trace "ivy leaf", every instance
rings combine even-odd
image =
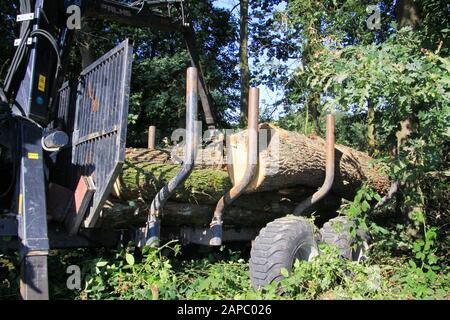
[[[376,193],[373,195],[374,199],[378,202],[380,202],[382,198],[381,197],[379,194]]]

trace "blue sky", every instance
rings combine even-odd
[[[264,112],[264,109],[268,109],[272,112],[274,103],[282,98],[283,92],[281,91],[273,91],[265,86],[259,86],[260,90],[260,113]],[[231,9],[238,5],[239,0],[215,0],[214,5],[221,8]],[[280,106],[274,111],[273,115],[276,119],[282,112],[283,108],[284,107]],[[249,59],[250,69],[254,68],[254,60],[250,55]],[[239,17],[239,6],[234,9],[233,14]],[[291,68],[295,68],[296,63],[292,61],[289,61]],[[284,5],[281,5],[276,8],[280,10],[284,8]],[[251,20],[251,9],[249,15]]]

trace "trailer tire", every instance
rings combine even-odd
[[[330,220],[324,224],[320,231],[321,237],[321,242],[327,243],[331,246],[335,246],[339,251],[341,257],[354,261],[361,261],[365,259],[365,253],[368,249],[369,235],[364,231],[360,229],[357,230],[357,235],[359,239],[352,238],[350,235],[350,228],[354,226],[354,222],[349,222],[346,216],[340,216]],[[359,240],[360,242],[354,249],[353,247],[354,243]]]
[[[318,255],[318,249],[316,240],[314,236],[314,225],[302,217],[285,217],[273,221],[267,224],[259,233],[252,245],[249,264],[252,286],[257,290],[275,281],[279,281],[284,278],[280,270],[285,267],[290,273],[296,259],[308,261]]]

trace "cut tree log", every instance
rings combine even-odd
[[[151,202],[157,193],[169,180],[175,176],[180,169],[180,165],[173,163],[170,159],[170,155],[167,151],[140,149],[127,149],[126,160],[121,174],[114,185],[112,195],[117,198],[123,200],[135,200],[140,198]],[[177,188],[171,200],[180,202],[195,203],[212,204],[216,203],[225,192],[231,188],[231,182],[226,171],[221,169],[203,168],[196,168],[184,183]]]
[[[135,201],[127,203],[109,200],[103,209],[101,223],[98,227],[107,229],[112,227],[115,228],[125,228],[130,226],[137,227],[143,226],[146,222],[149,210],[149,203],[142,201]],[[184,203],[169,201],[164,207],[162,219],[162,224],[173,227],[186,225],[197,226],[207,226],[210,222],[213,210],[215,205]],[[235,206],[228,208],[225,217],[225,225],[233,225],[238,227],[251,226],[262,226],[269,221],[288,214],[291,206],[280,205],[270,210],[265,211],[253,210]]]
[[[116,201],[129,202],[133,203],[139,201],[150,204],[154,197],[161,187],[165,185],[180,169],[179,165],[167,163],[154,163],[150,161],[142,161],[138,163],[130,159],[126,163],[120,176],[116,181],[112,195],[112,199]],[[194,169],[192,173],[186,181],[176,189],[175,194],[169,199],[173,202],[210,205],[213,207],[217,202],[231,187],[231,182],[225,170],[200,169]],[[245,209],[256,211],[265,211],[273,207],[276,202],[287,201],[293,203],[301,202],[316,191],[312,188],[300,186],[289,188],[283,188],[266,192],[262,192],[242,195],[236,202],[236,206]],[[328,206],[332,203],[334,207],[339,206],[341,198],[334,194],[330,196]]]
[[[274,219],[292,213],[296,205],[315,192],[322,183],[324,178],[325,159],[323,139],[316,137],[308,137],[263,124],[262,129],[270,129],[267,147],[260,147],[258,174],[245,193],[230,207],[225,211],[224,220],[225,225],[259,227]],[[127,149],[126,163],[120,176],[116,182],[112,196],[103,209],[100,228],[142,226],[146,221],[150,204],[156,194],[180,169],[180,165],[172,162],[169,151],[141,149]],[[232,181],[239,181],[246,164],[246,146],[245,131],[230,137],[228,157],[231,162],[227,170],[203,165],[196,166],[189,178],[176,191],[164,208],[162,223],[171,226],[191,225],[208,226],[217,201],[232,187]],[[379,166],[369,166],[371,158],[366,154],[341,145],[336,145],[336,179],[331,193],[308,212],[317,211],[319,219],[324,221],[334,216],[341,203],[341,197],[351,199],[365,180],[375,189],[382,194],[389,188],[389,179],[379,171]]]
[[[257,175],[245,193],[258,193],[266,191],[275,191],[292,187],[303,187],[309,189],[306,193],[310,194],[323,184],[325,163],[324,147],[325,141],[318,137],[307,137],[303,135],[267,125],[262,125],[260,129],[271,129],[259,132],[267,133],[267,139],[260,133],[260,146],[259,163]],[[122,200],[135,200],[140,198],[146,201],[152,201],[158,190],[178,172],[180,166],[172,162],[169,151],[141,149],[127,149],[126,163],[120,176],[114,186],[113,196]],[[189,178],[176,191],[171,200],[179,202],[191,203],[214,204],[231,188],[233,181],[239,181],[245,169],[247,156],[246,151],[246,131],[230,136],[228,143],[228,172],[216,167],[208,167],[204,165],[197,165]],[[388,177],[381,172],[379,165],[370,165],[371,158],[366,154],[342,145],[336,145],[336,168],[333,192],[351,201],[363,182],[367,182],[378,192],[383,195],[389,189],[390,183]],[[268,141],[264,148],[264,140]],[[305,197],[304,193],[300,196]]]
[[[292,213],[296,205],[313,192],[314,189],[298,188],[242,195],[233,205],[226,209],[224,216],[224,224],[229,226],[242,227],[261,227],[273,220]],[[141,198],[131,201],[121,201],[111,198],[103,208],[100,228],[119,228],[133,226],[143,226],[147,219],[150,203]],[[177,202],[172,200],[166,203],[163,210],[162,224],[173,227],[185,225],[206,226],[210,223],[215,204]],[[317,221],[319,225],[335,215],[341,203],[341,198],[331,193],[313,208],[320,217]]]
[[[322,184],[325,176],[325,141],[321,138],[316,136],[308,137],[295,132],[287,131],[268,124],[261,124],[260,137],[259,164],[257,174],[252,182],[246,190],[247,193],[275,190],[288,187],[300,185],[318,189]],[[372,159],[367,154],[342,145],[336,145],[335,151],[336,155],[336,167],[335,178],[332,189],[336,193],[349,200],[353,199],[358,189],[366,182],[376,191],[381,194],[385,194],[389,190],[390,182],[387,175],[383,173],[381,165],[370,164]],[[228,172],[233,183],[240,181],[244,174],[247,161],[247,146],[246,131],[232,135],[229,139],[228,152]]]

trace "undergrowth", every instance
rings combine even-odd
[[[450,278],[448,274],[448,265],[435,263],[433,272],[425,268],[421,268],[407,256],[392,256],[385,251],[386,241],[372,246],[367,253],[368,259],[361,263],[351,262],[340,258],[335,249],[321,244],[321,254],[310,263],[297,261],[291,276],[278,283],[257,291],[253,289],[250,282],[246,257],[240,252],[223,247],[218,251],[199,253],[195,259],[185,257],[179,244],[172,242],[159,249],[146,248],[141,252],[136,251],[131,246],[112,251],[85,249],[53,251],[50,257],[49,269],[51,298],[56,299],[209,299],[399,299],[450,299]],[[0,295],[2,299],[17,298],[18,279],[17,268],[12,262],[17,261],[17,257],[4,255],[0,255],[1,275],[1,284]],[[66,287],[71,275],[66,273],[67,267],[74,264],[79,265],[81,273],[80,289],[70,290]],[[282,270],[286,275],[288,270]]]
[[[408,227],[392,213],[394,209],[388,205],[386,209],[377,213],[372,212],[373,203],[381,198],[367,187],[362,187],[353,200],[341,207],[341,212],[355,223],[349,233],[357,239],[359,228],[371,234],[371,243],[362,262],[354,262],[340,258],[338,250],[325,244],[320,244],[320,254],[310,262],[296,261],[291,275],[286,269],[280,270],[286,279],[256,291],[252,287],[248,271],[249,245],[242,243],[214,248],[194,246],[182,247],[175,241],[169,242],[159,248],[136,249],[131,243],[113,250],[94,249],[54,250],[50,252],[49,264],[50,295],[52,299],[77,299],[81,300],[104,299],[141,300],[154,299],[262,299],[266,300],[279,299],[450,299],[449,250],[448,224],[447,219],[435,220],[428,219],[433,224],[427,224],[425,215],[415,217],[415,221],[420,223],[422,236],[413,239],[408,233]],[[0,299],[18,299],[19,276],[18,254],[0,253]]]

